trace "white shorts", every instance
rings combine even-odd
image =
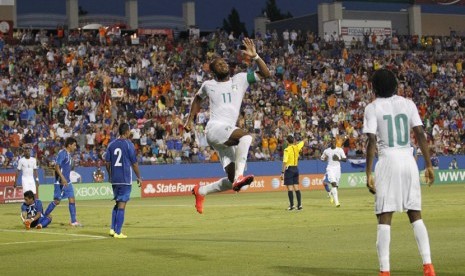
[[[336,183],[337,187],[338,186],[341,175],[341,171],[338,169],[327,169],[326,173],[327,177],[329,183]]]
[[[21,178],[22,187],[23,191],[23,193],[30,190],[35,194],[37,194],[36,185],[34,178]]]
[[[421,193],[418,166],[410,150],[400,149],[384,150],[375,167],[375,185],[376,189],[375,202],[375,213],[380,214],[386,212],[402,212],[408,210],[421,210]]]
[[[229,146],[223,145],[230,137],[234,130],[239,129],[235,126],[232,126],[227,124],[223,124],[219,122],[213,121],[208,121],[206,128],[206,136],[208,144],[214,148],[218,153],[220,162],[224,168],[232,162],[235,162],[235,156],[236,146]]]

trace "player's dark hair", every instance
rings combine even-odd
[[[294,136],[290,135],[289,135],[288,134],[287,139],[288,143],[294,143],[294,139],[295,141]]]
[[[24,197],[26,198],[30,198],[28,199],[34,198],[34,194],[31,190],[27,190],[29,191],[24,192]]]
[[[373,89],[375,93],[376,96],[382,98],[386,98],[390,97],[395,94],[396,94],[397,86],[397,80],[395,75],[392,71],[385,69],[378,69],[380,70],[376,70],[372,76],[372,81]]]
[[[130,130],[129,125],[130,124],[124,123],[120,125],[119,128],[119,135],[123,135],[128,131]]]
[[[72,137],[67,137],[69,138],[66,138],[64,146],[67,147],[70,145],[75,144],[73,143],[77,143],[76,139]]]
[[[215,67],[217,62],[221,59],[219,57],[214,59],[213,60],[209,65],[209,68],[212,73],[213,73],[216,78],[216,79],[221,80],[226,79],[224,78],[228,77],[229,73],[225,73],[227,74],[217,72]]]

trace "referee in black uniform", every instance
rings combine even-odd
[[[295,138],[291,135],[287,136],[288,145],[284,151],[281,177],[284,181],[284,185],[287,187],[289,202],[289,206],[288,210],[294,210],[294,199],[293,192],[294,190],[296,195],[297,201],[297,210],[302,210],[301,193],[299,189],[299,180],[298,161],[299,155],[304,145],[304,141],[300,141],[299,143],[295,143]]]

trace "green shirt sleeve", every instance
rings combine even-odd
[[[247,80],[249,84],[251,84],[256,83],[255,72],[251,71],[247,72]]]

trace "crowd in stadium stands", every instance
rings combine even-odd
[[[157,164],[191,162],[217,162],[217,153],[207,146],[204,127],[209,117],[206,107],[196,117],[196,129],[189,133],[182,127],[192,99],[203,81],[210,79],[209,62],[217,55],[224,57],[230,65],[231,73],[255,69],[253,61],[243,59],[239,49],[243,35],[230,34],[218,30],[205,37],[192,37],[171,41],[162,37],[141,38],[140,45],[131,45],[130,41],[99,40],[88,34],[73,33],[67,36],[71,41],[58,40],[39,31],[35,36],[29,31],[14,32],[20,44],[10,45],[0,41],[0,167],[15,167],[24,144],[31,144],[42,167],[51,165],[65,138],[72,136],[76,138],[79,146],[74,157],[76,165],[93,166],[100,164],[104,150],[110,141],[117,137],[118,122],[129,122],[140,164]],[[275,31],[256,36],[255,40],[258,52],[268,65],[273,77],[252,85],[243,102],[243,110],[237,125],[253,133],[254,139],[249,154],[249,160],[278,160],[287,144],[284,137],[292,133],[299,139],[308,138],[308,144],[303,148],[302,159],[319,158],[332,136],[336,136],[338,143],[350,157],[364,157],[365,139],[361,132],[364,108],[373,98],[369,78],[374,70],[384,67],[394,70],[399,80],[398,94],[414,99],[423,120],[431,148],[438,154],[464,154],[465,130],[463,119],[465,108],[465,76],[463,72],[463,37],[403,36],[386,37],[371,35],[345,43],[338,37],[326,34],[321,39],[312,34],[292,30],[279,34]]]

